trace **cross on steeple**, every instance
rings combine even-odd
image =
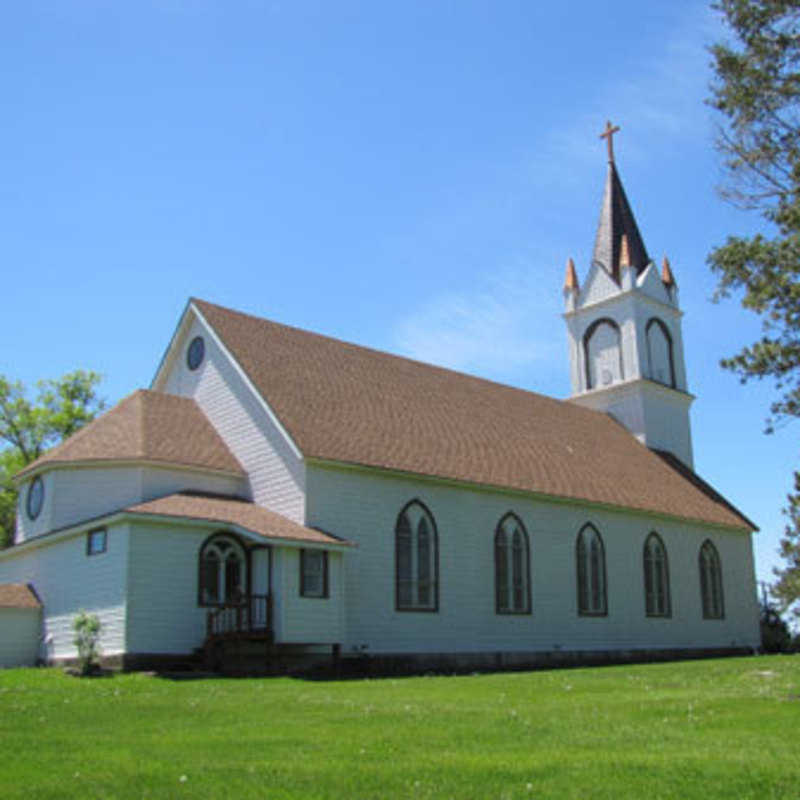
[[[600,134],[599,138],[605,138],[607,141],[608,155],[608,160],[610,163],[614,163],[613,145],[613,135],[620,130],[619,126],[612,126],[611,122],[607,120],[605,131]]]

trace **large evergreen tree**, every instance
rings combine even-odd
[[[90,421],[104,408],[105,402],[96,395],[100,376],[94,372],[79,370],[65,375],[61,379],[40,381],[37,385],[37,397],[32,401],[21,382],[12,382],[0,374],[0,466],[0,547],[6,547],[13,542],[17,501],[17,493],[13,478],[17,472],[40,456],[48,449],[74,433]]]
[[[800,416],[800,2],[796,0],[721,0],[712,6],[720,12],[732,38],[711,47],[715,75],[711,88],[710,104],[722,114],[717,143],[728,171],[728,181],[722,193],[737,205],[757,211],[765,219],[767,233],[748,237],[733,236],[709,255],[709,264],[718,276],[718,296],[740,295],[743,306],[763,317],[762,337],[721,363],[743,380],[774,378],[778,394],[771,407],[766,429],[771,432],[776,422]],[[794,613],[800,618],[800,503],[800,473],[795,473],[794,492],[788,496],[788,524],[780,547],[787,564],[776,572],[777,580],[771,591],[785,609],[795,604]]]

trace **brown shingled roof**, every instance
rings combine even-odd
[[[124,399],[120,403],[26,467],[19,475],[24,475],[42,466],[85,461],[146,461],[190,466],[244,474],[244,470],[193,399],[144,390],[138,390]]]
[[[227,525],[235,525],[269,539],[278,539],[320,544],[350,545],[346,541],[317,530],[297,524],[279,514],[245,500],[187,492],[181,492],[125,508],[126,513],[195,519]]]
[[[708,492],[643,445],[609,416],[565,402],[456,372],[391,355],[275,323],[198,300],[191,301],[209,323],[280,420],[305,457],[357,464],[645,511],[750,530],[755,526],[727,503]]]
[[[37,608],[41,607],[41,603],[35,593],[30,586],[23,584],[18,584],[8,583],[6,584],[0,584],[0,607],[13,608]]]

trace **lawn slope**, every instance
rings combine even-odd
[[[800,655],[503,674],[331,682],[273,679],[173,681],[146,675],[125,675],[81,681],[54,670],[0,671],[0,738],[3,754],[0,794],[3,798],[569,798],[800,798]]]

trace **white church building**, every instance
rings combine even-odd
[[[316,653],[420,666],[495,667],[749,652],[760,645],[751,536],[755,525],[694,473],[678,288],[666,259],[660,271],[647,253],[611,155],[592,263],[582,285],[570,260],[564,287],[572,397],[559,400],[271,322],[196,299],[189,300],[148,390],[139,390],[21,472],[15,543],[0,554],[0,666],[74,658],[72,620],[81,609],[97,614],[102,623],[101,650],[108,661],[127,667],[173,663],[200,651],[224,661],[227,649],[246,641],[268,667],[285,657]]]

